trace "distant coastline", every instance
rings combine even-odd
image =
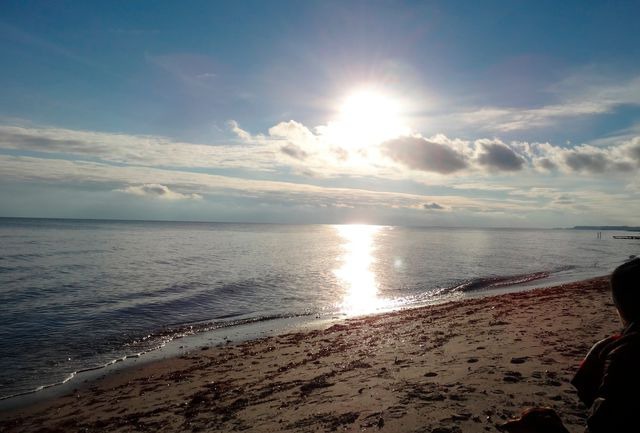
[[[571,230],[588,230],[609,231],[640,231],[640,226],[574,226]]]
[[[22,216],[0,216],[0,221],[18,220],[27,221],[56,221],[68,223],[76,222],[93,223],[140,223],[163,224],[167,223],[188,224],[218,224],[235,225],[239,224],[256,225],[290,225],[294,226],[315,225],[334,225],[353,224],[348,222],[299,222],[246,221],[182,220],[160,219],[137,219],[115,218],[91,218],[69,217],[44,217]],[[491,230],[574,230],[597,231],[640,231],[640,226],[590,226],[558,227],[512,227],[490,226],[471,226],[415,225],[391,224],[381,223],[379,224],[371,223],[371,225],[393,226],[398,227],[429,229],[460,229],[464,230],[468,229]],[[366,226],[370,223],[364,223]]]

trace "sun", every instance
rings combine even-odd
[[[335,143],[346,149],[360,149],[369,147],[408,133],[408,128],[403,120],[401,104],[398,99],[383,91],[374,87],[368,86],[354,90],[341,100],[337,114],[337,118],[329,125],[328,132]]]

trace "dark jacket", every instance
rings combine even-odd
[[[627,327],[620,336],[610,337],[597,343],[590,351],[571,382],[576,387],[580,399],[590,408],[587,423],[587,433],[640,433],[640,321],[636,321]]]

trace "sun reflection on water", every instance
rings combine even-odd
[[[374,242],[382,227],[366,225],[342,225],[334,226],[343,241],[343,254],[339,259],[343,266],[333,271],[343,285],[345,290],[341,305],[342,311],[349,315],[359,315],[373,312],[383,306],[383,300],[378,297],[378,284],[375,272],[372,271],[372,266],[375,262],[374,253],[375,249]]]

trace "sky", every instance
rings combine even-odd
[[[636,1],[246,1],[157,2],[153,1],[6,1],[0,7],[0,216],[294,223],[360,223],[435,226],[516,227],[570,227],[576,225],[640,225],[640,34],[637,30],[640,3]]]

